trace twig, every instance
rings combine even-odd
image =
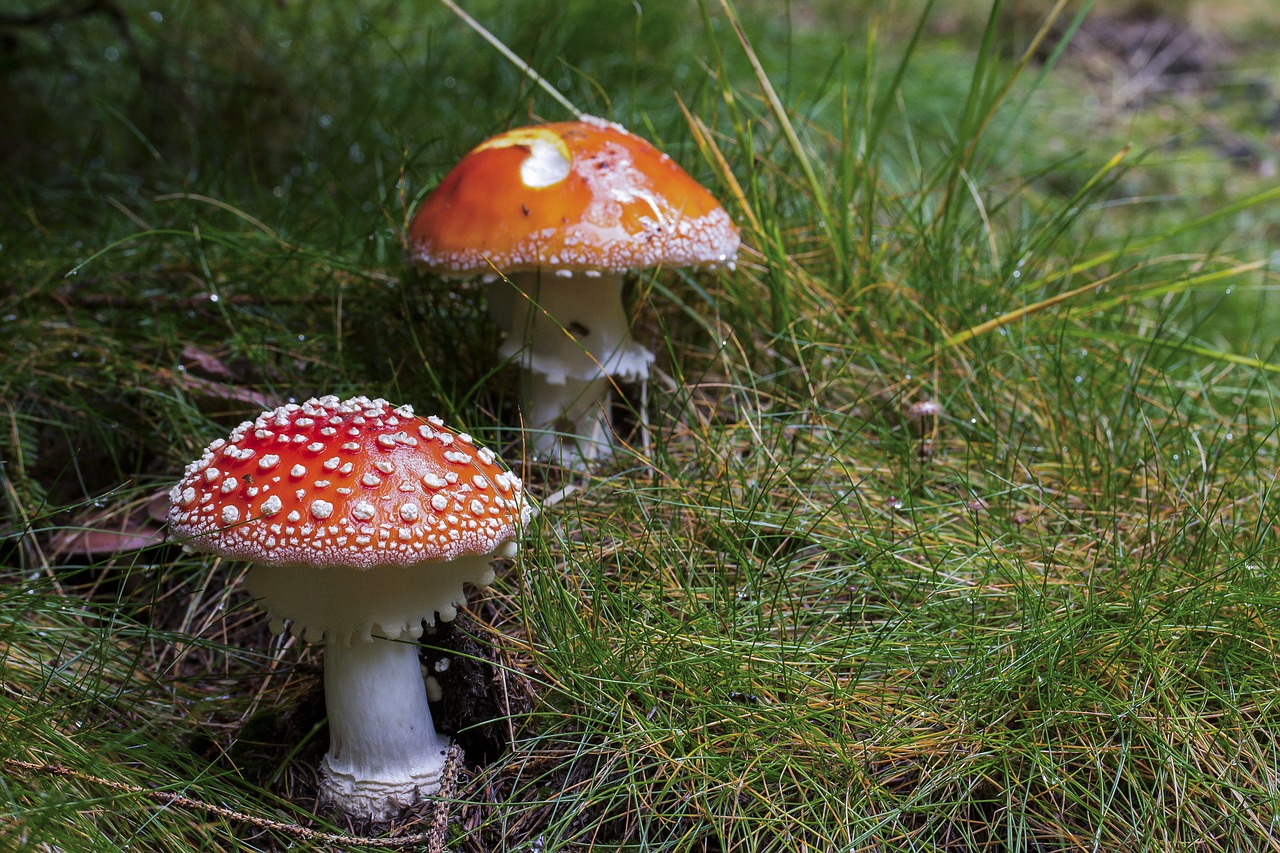
[[[461,766],[462,749],[455,743],[450,746],[441,776],[441,787],[437,795],[431,827],[423,836],[425,841],[425,853],[445,853],[448,836],[448,821],[449,813],[448,802],[454,795]]]
[[[447,810],[441,802],[436,805],[437,814],[430,832],[391,838],[378,838],[320,831],[294,824],[259,817],[171,792],[144,788],[98,777],[58,764],[42,764],[5,757],[2,764],[11,771],[21,771],[71,779],[92,784],[122,793],[138,796],[164,806],[196,810],[266,830],[276,831],[304,841],[332,844],[356,844],[380,848],[392,848],[431,843],[440,833],[441,814],[447,815]]]

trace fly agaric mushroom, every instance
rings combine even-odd
[[[738,230],[720,204],[668,156],[616,123],[584,115],[581,120],[518,128],[493,137],[471,150],[421,203],[410,226],[411,255],[419,270],[453,278],[480,276],[494,284],[489,293],[491,313],[509,335],[500,352],[506,358],[515,356],[528,374],[523,397],[525,424],[535,430],[534,447],[539,454],[554,454],[560,447],[557,431],[575,437],[576,452],[588,459],[597,456],[612,443],[607,411],[611,376],[623,380],[646,380],[653,354],[632,339],[622,299],[623,276],[627,271],[666,265],[732,269],[740,241]]]
[[[435,618],[450,621],[465,601],[464,583],[483,586],[494,578],[493,560],[515,555],[515,539],[530,513],[519,478],[501,466],[494,453],[475,444],[469,435],[448,430],[438,418],[418,418],[409,406],[393,407],[383,399],[324,397],[267,411],[209,446],[170,493],[169,529],[188,549],[253,562],[246,582],[279,634],[288,624],[296,636],[326,643],[324,675],[331,744],[322,766],[321,798],[348,813],[381,820],[439,789],[448,744],[433,727],[415,641]]]

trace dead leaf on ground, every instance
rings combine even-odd
[[[163,525],[168,509],[167,491],[159,491],[140,501],[136,495],[117,504],[108,504],[78,513],[67,526],[59,530],[49,541],[52,558],[79,557],[91,559],[103,559],[161,543],[165,538]]]

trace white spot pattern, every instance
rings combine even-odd
[[[394,408],[384,400],[358,397],[343,401],[331,396],[279,407],[237,427],[227,439],[215,441],[186,471],[182,481],[171,490],[170,526],[173,536],[198,550],[270,565],[324,565],[362,569],[380,565],[432,563],[465,554],[488,555],[515,537],[531,514],[518,477],[501,467],[493,452],[475,445],[470,436],[449,431],[438,418],[418,418],[407,405]],[[280,465],[290,479],[282,492],[284,473],[270,473]],[[305,517],[319,523],[298,525]]]

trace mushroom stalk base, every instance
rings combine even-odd
[[[522,389],[524,427],[533,434],[532,443],[537,456],[559,462],[596,458],[612,450],[612,431],[607,413],[611,400],[609,376],[626,381],[647,379],[653,354],[633,340],[622,298],[623,278],[618,273],[542,272],[517,272],[491,286],[489,293],[490,314],[509,335],[500,350],[501,356],[515,359],[526,373]]]
[[[375,637],[370,642],[328,643],[325,653],[325,691],[332,745],[322,764],[321,799],[352,815],[366,816],[375,821],[386,820],[402,807],[411,806],[440,789],[449,743],[434,730],[415,643],[398,642]]]
[[[522,378],[521,391],[524,423],[535,458],[575,467],[577,461],[598,458],[613,450],[613,431],[608,410],[612,402],[609,378],[604,376],[590,380],[569,379],[559,384],[549,383],[543,375],[526,370]]]
[[[463,555],[446,562],[433,561],[418,565],[379,565],[363,570],[340,567],[318,569],[301,566],[256,564],[250,569],[246,584],[272,618],[272,630],[279,633],[289,621],[296,636],[325,641],[325,691],[332,747],[322,765],[321,798],[349,814],[381,820],[439,790],[448,743],[434,731],[416,644],[386,638],[415,639],[422,634],[424,618],[450,621],[466,600],[464,583],[486,586],[494,577],[493,560],[507,551],[505,545],[493,554]]]

